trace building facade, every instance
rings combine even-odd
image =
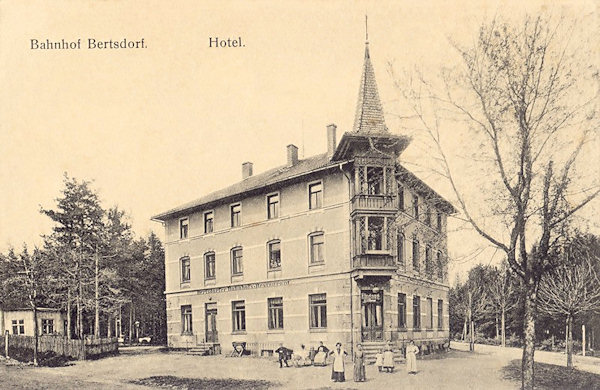
[[[411,140],[405,136],[391,134],[386,126],[367,43],[354,126],[336,142],[336,125],[327,126],[327,153],[304,159],[298,159],[298,149],[293,145],[287,146],[287,164],[254,176],[251,162],[242,165],[242,181],[152,218],[164,224],[165,231],[168,346],[176,348],[190,348],[207,343],[231,350],[233,342],[243,342],[255,353],[272,349],[283,343],[293,348],[301,343],[312,346],[322,341],[329,346],[340,340],[349,350],[358,343],[380,344],[389,342],[401,345],[411,338],[420,344],[441,345],[449,338],[446,219],[456,210],[449,203],[399,163],[398,158]]]
[[[34,314],[32,309],[23,308],[21,309],[8,310],[4,311],[0,308],[0,330],[1,334],[8,332],[9,334],[29,336],[34,336]],[[65,335],[66,316],[57,309],[47,308],[37,308],[38,335]]]

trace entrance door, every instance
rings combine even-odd
[[[217,308],[216,303],[207,303],[205,309],[206,338],[206,342],[210,342],[214,343],[218,342],[217,321]]]
[[[383,292],[379,291],[375,292],[371,290],[361,290],[362,322],[362,341],[374,341],[383,339]]]

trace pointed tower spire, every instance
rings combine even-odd
[[[370,60],[367,23],[367,17],[365,16],[366,37],[365,48],[365,56],[362,76],[361,79],[353,131],[361,133],[386,132],[388,131],[384,118],[382,106],[379,97],[373,67]]]

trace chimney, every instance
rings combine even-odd
[[[298,162],[298,149],[295,145],[291,144],[287,146],[287,166],[290,167],[296,165]]]
[[[327,157],[331,159],[331,158],[334,154],[336,149],[336,132],[337,126],[334,124],[329,124],[327,127]]]
[[[244,162],[242,165],[242,178],[245,179],[253,175],[253,163],[251,162]]]

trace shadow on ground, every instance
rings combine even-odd
[[[535,385],[537,389],[546,390],[581,389],[600,389],[600,375],[560,366],[535,362]],[[521,382],[521,359],[516,359],[511,361],[509,365],[504,367],[502,373],[504,378],[512,381]]]

